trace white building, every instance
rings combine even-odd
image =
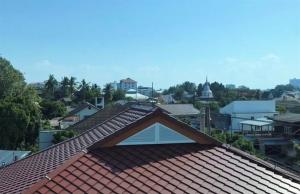
[[[121,90],[127,91],[131,89],[137,90],[137,83],[136,81],[131,79],[132,78],[128,78],[120,80],[119,87]]]
[[[127,91],[125,95],[126,98],[131,98],[138,101],[147,101],[145,100],[149,99],[149,97],[137,92],[136,90],[132,89],[131,89]]]
[[[255,100],[251,101],[234,101],[224,107],[220,109],[220,113],[223,114],[229,114],[231,117],[231,126],[230,128],[234,131],[240,131],[241,129],[241,122],[247,120],[258,120],[262,118],[269,117],[276,115],[277,113],[275,109],[275,101],[273,100],[268,100],[264,101],[260,100]]]

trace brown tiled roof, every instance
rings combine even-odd
[[[155,109],[131,108],[122,112],[110,119],[104,122],[96,128],[91,129],[80,135],[76,137],[58,144],[22,160],[17,161],[13,164],[1,169],[0,170],[0,193],[19,193],[33,184],[37,182],[44,177],[50,172],[54,170],[58,166],[62,164],[72,156],[77,154],[90,145],[101,140],[105,137],[123,128],[152,113]]]
[[[132,107],[107,120],[95,127],[74,138],[53,146],[46,150],[19,161],[0,170],[0,193],[20,193],[26,191],[30,193],[65,193],[158,193],[251,193],[300,193],[300,180],[296,175],[287,173],[259,160],[244,153],[224,146],[210,137],[194,130],[189,126],[169,116],[156,107]],[[198,143],[186,144],[150,145],[113,146],[121,140],[133,134],[144,127],[151,124],[151,122],[159,122],[194,140]]]
[[[130,78],[128,78],[120,80],[120,82],[132,83],[136,83],[136,81]]]
[[[55,171],[31,188],[27,193],[36,193],[40,194],[49,193],[218,193],[300,193],[300,185],[274,173],[274,172],[256,164],[251,161],[240,156],[221,146],[210,146],[194,143],[190,144],[141,145],[131,146],[117,146],[106,148],[102,148],[78,155],[75,159],[67,162],[65,166]]]

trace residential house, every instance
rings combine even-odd
[[[205,115],[204,114],[200,114],[201,112],[192,105],[194,104],[157,104],[157,106],[166,111],[172,116],[173,116],[189,124],[193,127],[197,129],[200,129],[201,121],[202,123]],[[201,119],[202,117],[202,121]]]
[[[294,143],[300,143],[300,114],[286,113],[287,114],[282,114],[269,117],[270,120],[272,120],[272,130],[265,133],[256,132],[256,140],[258,143],[260,150],[267,155],[273,155],[278,156],[279,154],[286,155],[291,157],[295,156]]]
[[[87,102],[83,102],[74,109],[71,111],[64,117],[60,120],[60,125],[61,129],[64,129],[82,120],[99,111],[99,108]]]
[[[136,90],[137,90],[137,82],[134,80],[130,78],[128,78],[120,80],[119,87],[121,90],[127,91],[131,89]]]
[[[275,101],[273,100],[253,100],[249,101],[234,101],[219,110],[221,114],[226,114],[231,116],[231,124],[230,129],[235,132],[241,132],[242,130],[242,126],[241,122],[247,120],[256,120],[256,119],[268,117],[276,115],[277,113],[275,109]]]
[[[143,106],[134,106],[88,130],[76,137],[65,141],[10,165],[0,169],[0,193],[7,193],[92,193],[215,193],[219,194],[224,193],[300,193],[300,177],[296,173],[262,160],[231,147],[227,146],[183,123],[166,113],[162,109]]]

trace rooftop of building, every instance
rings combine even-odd
[[[236,149],[222,144],[209,136],[194,129],[171,116],[161,109],[156,107],[138,105],[140,106],[132,106],[75,137],[53,146],[19,161],[4,168],[0,169],[0,193],[112,193],[218,193],[300,193],[300,179],[298,175]],[[161,123],[172,131],[194,141],[194,143],[184,143],[137,145],[120,145],[118,144],[142,131],[155,123]]]

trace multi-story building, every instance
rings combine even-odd
[[[137,83],[136,81],[131,79],[132,78],[128,78],[120,80],[119,87],[121,90],[127,91],[131,89],[137,90]]]

